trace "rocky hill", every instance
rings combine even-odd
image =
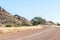
[[[25,26],[23,25],[28,26],[32,25],[32,23],[25,18],[18,15],[14,15],[14,17],[20,21],[22,26]]]
[[[1,7],[0,8],[0,24],[5,25],[9,24],[13,24],[14,26],[19,25],[25,26],[30,25],[32,25],[30,21],[29,21],[25,18],[18,15],[12,15],[4,9]]]

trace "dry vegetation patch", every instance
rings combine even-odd
[[[29,27],[25,26],[21,27],[0,27],[0,33],[4,33],[2,34],[7,33],[11,33],[16,32],[20,32],[28,30],[34,30],[39,29],[44,27],[41,26],[40,28],[40,24],[39,26],[33,26]]]

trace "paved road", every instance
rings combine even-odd
[[[48,27],[46,28],[34,30],[28,30],[24,32],[19,33],[21,32],[18,33],[8,34],[7,34],[3,36],[0,36],[0,40],[60,40],[60,28],[52,27]]]

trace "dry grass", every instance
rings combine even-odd
[[[0,33],[4,34],[5,33],[11,33],[16,32],[20,32],[28,30],[34,30],[42,28],[44,28],[40,25],[36,26],[31,27],[33,26],[29,27],[25,26],[21,27],[0,27]]]

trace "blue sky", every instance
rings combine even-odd
[[[26,18],[30,20],[34,17],[39,16],[37,17],[41,17],[47,20],[50,20],[54,22],[59,22],[60,24],[60,0],[0,0],[0,6],[12,14],[12,15],[17,14]]]

